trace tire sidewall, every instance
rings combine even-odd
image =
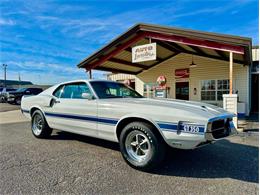
[[[48,131],[52,130],[49,127],[43,114],[40,110],[37,110],[33,112],[31,122],[31,127],[32,133],[35,137],[40,138],[46,137],[49,133]],[[33,126],[34,118],[37,114],[38,115],[42,118],[43,122],[43,126],[40,134],[38,135],[35,134],[33,130]]]
[[[150,125],[142,122],[133,122],[129,124],[122,130],[122,131],[120,135],[120,149],[123,157],[128,164],[133,167],[142,170],[147,170],[157,165],[159,159],[157,158],[160,151],[159,140],[157,140],[161,138],[157,138],[151,129],[154,128]],[[125,142],[128,134],[133,131],[138,131],[146,135],[150,143],[151,148],[150,151],[149,156],[145,160],[140,163],[131,158],[127,152],[125,145]]]

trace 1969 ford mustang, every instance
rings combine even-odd
[[[93,80],[78,80],[59,84],[52,87],[35,96],[22,97],[21,109],[25,116],[31,118],[31,127],[33,135],[38,138],[44,138],[51,135],[52,129],[56,129],[80,134],[105,139],[110,141],[119,142],[122,155],[126,162],[131,166],[137,169],[146,170],[153,168],[161,162],[165,153],[165,147],[168,145],[175,148],[186,149],[192,149],[215,141],[228,136],[236,132],[232,119],[235,115],[218,107],[204,103],[169,99],[151,99],[145,98],[132,89],[121,83],[111,81]]]

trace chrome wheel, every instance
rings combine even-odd
[[[38,114],[36,114],[33,118],[32,129],[34,134],[36,135],[40,135],[42,131],[43,125],[43,121],[42,117]]]
[[[151,145],[147,136],[143,133],[137,130],[134,130],[129,133],[126,138],[125,145],[127,153],[132,159],[138,162],[142,162],[145,161],[150,154],[151,152]]]

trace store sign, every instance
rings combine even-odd
[[[188,78],[189,78],[189,68],[184,68],[186,69],[176,69],[175,72],[175,79]]]
[[[152,44],[147,44],[139,46],[133,47],[132,50],[132,61],[133,63],[147,61],[156,60],[156,43],[150,43]]]
[[[157,84],[158,82],[159,86],[165,86],[166,84],[166,77],[164,76],[159,76],[157,79]]]

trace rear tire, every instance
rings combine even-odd
[[[125,127],[122,131],[120,135],[120,149],[123,157],[126,162],[132,167],[139,170],[146,171],[151,170],[160,164],[164,158],[165,152],[165,142],[158,133],[154,133],[158,130],[151,125],[147,123],[141,122],[132,122]]]
[[[49,127],[43,114],[40,110],[37,110],[33,112],[31,122],[31,127],[33,135],[38,138],[46,138],[50,136],[52,132],[52,129]]]

